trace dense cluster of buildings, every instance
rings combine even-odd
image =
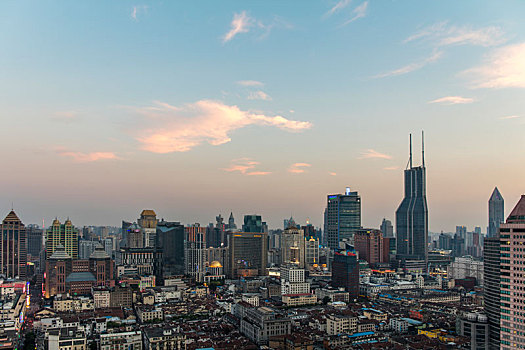
[[[478,226],[470,233],[465,226],[457,226],[455,234],[429,234],[424,153],[421,166],[413,166],[411,149],[409,163],[404,173],[404,196],[396,212],[395,226],[385,217],[378,228],[363,227],[361,223],[361,196],[347,187],[343,194],[327,195],[323,230],[310,224],[300,225],[293,218],[285,219],[282,228],[270,230],[260,215],[244,215],[242,224],[237,225],[232,212],[226,221],[220,214],[208,226],[158,219],[154,210],[144,209],[135,221],[123,221],[120,227],[76,227],[69,218],[62,222],[56,217],[50,226],[24,225],[13,210],[7,215],[1,224],[0,329],[0,348],[9,350],[31,345],[38,349],[63,350],[105,349],[371,349],[525,349],[525,330],[522,325],[525,313],[525,195],[504,222],[504,200],[497,187],[489,200],[489,219],[486,237]]]

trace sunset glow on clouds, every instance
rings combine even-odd
[[[290,120],[281,116],[271,116],[244,111],[238,107],[227,105],[219,101],[202,100],[195,103],[184,105],[180,107],[174,106],[161,102],[157,102],[152,106],[135,109],[149,119],[147,124],[154,126],[141,131],[137,139],[142,145],[142,149],[156,153],[185,152],[205,142],[217,146],[231,141],[230,132],[250,125],[271,126],[290,132],[300,132],[311,128],[313,123],[302,121]]]

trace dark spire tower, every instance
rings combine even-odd
[[[504,222],[504,200],[502,196],[497,187],[495,187],[491,196],[488,202],[489,211],[488,215],[489,217],[489,221],[487,231],[487,237],[496,237],[500,224]]]
[[[425,269],[428,263],[428,212],[426,196],[426,171],[424,159],[424,136],[422,132],[422,165],[414,167],[412,163],[412,143],[410,134],[410,153],[409,166],[404,172],[404,186],[405,190],[404,197],[396,212],[397,255],[399,260],[404,261],[419,261],[424,262]]]

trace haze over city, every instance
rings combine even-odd
[[[408,133],[413,133],[415,165],[420,161],[420,131],[425,130],[429,231],[454,231],[455,225],[481,226],[485,232],[487,224],[487,199],[497,185],[510,209],[523,192],[525,129],[525,30],[523,2],[433,2],[340,1],[296,2],[201,2],[36,2],[6,1],[0,16],[1,71],[0,106],[4,126],[0,129],[3,164],[0,208],[7,214],[12,206],[25,224],[69,216],[75,225],[119,225],[122,219],[133,220],[143,208],[154,208],[159,218],[207,224],[219,213],[226,217],[231,210],[240,222],[244,214],[259,213],[270,227],[281,227],[283,219],[292,215],[299,222],[321,226],[327,194],[343,193],[347,185],[362,196],[362,226],[377,228],[384,216],[392,220],[403,195],[403,173],[408,161]]]

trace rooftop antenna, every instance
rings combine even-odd
[[[425,166],[424,153],[424,132],[422,129],[422,164],[423,168]]]
[[[412,139],[411,135],[412,136],[410,133],[410,151],[409,162],[410,168],[412,168]]]

